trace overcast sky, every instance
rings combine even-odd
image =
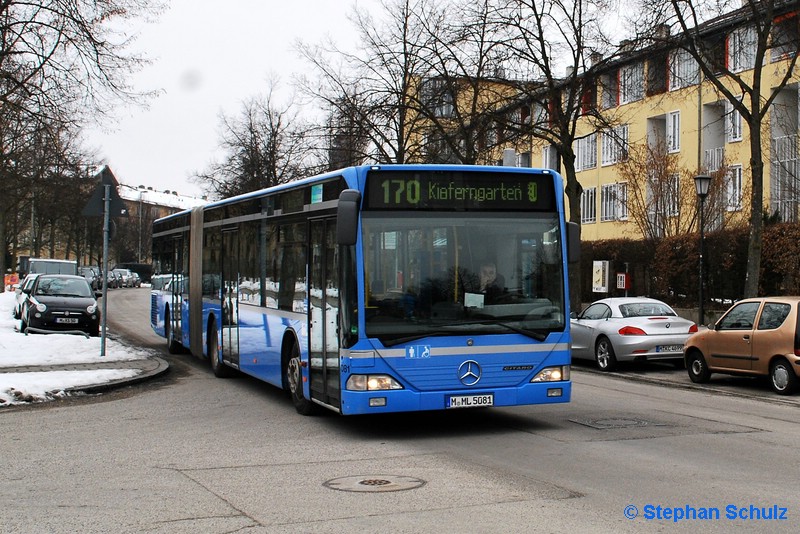
[[[279,77],[281,86],[288,91],[293,73],[300,72],[307,67],[292,50],[298,37],[308,43],[319,43],[327,35],[343,46],[353,43],[352,26],[346,18],[356,0],[227,0],[223,2],[211,2],[207,0],[170,0],[171,7],[159,18],[159,22],[141,28],[136,46],[146,51],[154,63],[133,78],[136,88],[142,90],[163,89],[163,94],[151,103],[149,110],[126,108],[117,111],[117,121],[111,132],[95,127],[88,132],[87,144],[96,149],[121,183],[136,187],[141,184],[160,190],[174,190],[181,194],[200,195],[200,188],[187,180],[194,172],[204,170],[213,159],[219,138],[219,113],[236,114],[244,101],[264,91],[267,79],[274,75]],[[377,0],[357,0],[360,7],[376,5]]]

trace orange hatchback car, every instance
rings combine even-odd
[[[800,331],[798,307],[800,303],[800,296],[788,297],[762,297],[742,300],[736,303],[708,330],[701,330],[688,338],[684,345],[684,358],[690,379],[696,383],[708,382],[711,373],[719,373],[770,377],[772,388],[777,394],[788,395],[795,391],[800,381]]]

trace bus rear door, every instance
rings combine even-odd
[[[239,233],[234,229],[223,229],[222,288],[222,332],[223,360],[238,368],[239,364],[239,322],[238,318],[239,310],[238,298],[239,294]]]

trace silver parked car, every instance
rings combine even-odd
[[[572,358],[596,360],[599,369],[611,372],[619,361],[672,360],[677,367],[683,365],[683,345],[690,334],[698,331],[697,325],[692,321],[679,317],[673,309],[661,301],[642,297],[604,298],[593,303],[578,315],[571,316]]]

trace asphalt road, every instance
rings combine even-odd
[[[677,370],[626,369],[626,373],[674,374],[674,384],[604,375],[579,366],[575,369],[573,402],[563,405],[390,415],[385,417],[298,416],[284,393],[246,377],[224,380],[214,378],[204,363],[185,355],[167,356],[174,370],[164,379],[107,395],[0,412],[3,448],[0,463],[5,478],[0,487],[0,532],[501,532],[796,532],[800,512],[796,489],[800,471],[793,453],[800,439],[797,405],[771,395],[747,395],[748,386],[733,385],[743,391],[724,392],[681,386]],[[146,346],[165,346],[147,327],[147,290],[113,291],[108,302],[113,325]],[[787,519],[764,519],[768,512]]]

